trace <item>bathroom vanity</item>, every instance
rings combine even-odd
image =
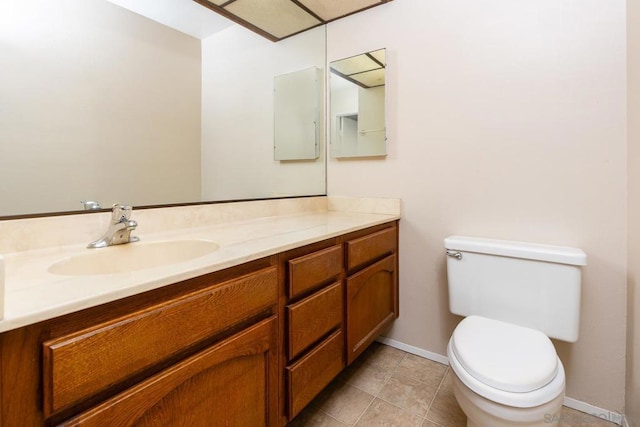
[[[221,262],[209,272],[169,283],[155,282],[154,288],[98,304],[86,302],[86,308],[12,328],[0,334],[1,421],[3,426],[74,425],[212,425],[283,426],[294,417],[398,316],[398,216],[337,213],[297,214],[294,219],[307,225],[271,236],[270,249],[257,250],[260,239],[253,239],[253,256],[242,253],[243,262]],[[102,278],[89,275],[72,279],[88,289]],[[237,233],[248,233],[257,222],[248,221],[243,225],[233,225]],[[129,280],[135,274],[111,275],[112,280]],[[229,244],[229,251],[241,252],[241,243]],[[284,223],[287,218],[260,220]],[[220,243],[220,251],[224,257],[225,245]],[[189,275],[202,270],[191,268]],[[319,221],[324,225],[309,227]]]

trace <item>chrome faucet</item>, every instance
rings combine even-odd
[[[90,243],[87,247],[90,248],[101,248],[109,246],[130,243],[139,241],[139,237],[131,236],[131,233],[138,225],[136,221],[130,219],[133,207],[119,204],[114,204],[112,208],[112,219],[108,229],[104,235],[99,239]]]
[[[84,210],[101,210],[102,208],[99,202],[95,201],[88,200],[86,201],[81,201],[82,206],[83,204]]]

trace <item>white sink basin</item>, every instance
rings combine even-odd
[[[144,243],[132,243],[97,249],[87,249],[85,253],[66,258],[53,264],[48,268],[48,272],[59,275],[78,276],[103,275],[124,273],[192,260],[209,254],[217,250],[220,246],[213,242],[204,240],[179,240],[171,241]]]

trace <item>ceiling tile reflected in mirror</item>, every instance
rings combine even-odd
[[[331,62],[331,72],[361,87],[366,88],[381,86],[385,85],[385,74],[384,70],[386,62],[385,49],[379,49],[379,50],[366,53],[336,61]]]
[[[385,82],[385,73],[383,68],[374,70],[357,74],[352,76],[351,75],[352,79],[360,83],[368,88],[380,86],[384,86]]]
[[[193,0],[198,3],[273,41],[278,41],[283,39],[326,23],[363,10],[386,3],[393,0]]]

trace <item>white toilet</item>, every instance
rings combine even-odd
[[[581,267],[587,264],[587,255],[581,249],[477,238],[453,236],[445,239],[450,309],[451,313],[466,316],[455,329],[448,345],[447,352],[453,373],[453,386],[456,399],[468,418],[468,426],[488,427],[515,426],[552,426],[558,424],[565,388],[565,373],[561,362],[549,337],[574,343],[578,338],[581,285]]]

